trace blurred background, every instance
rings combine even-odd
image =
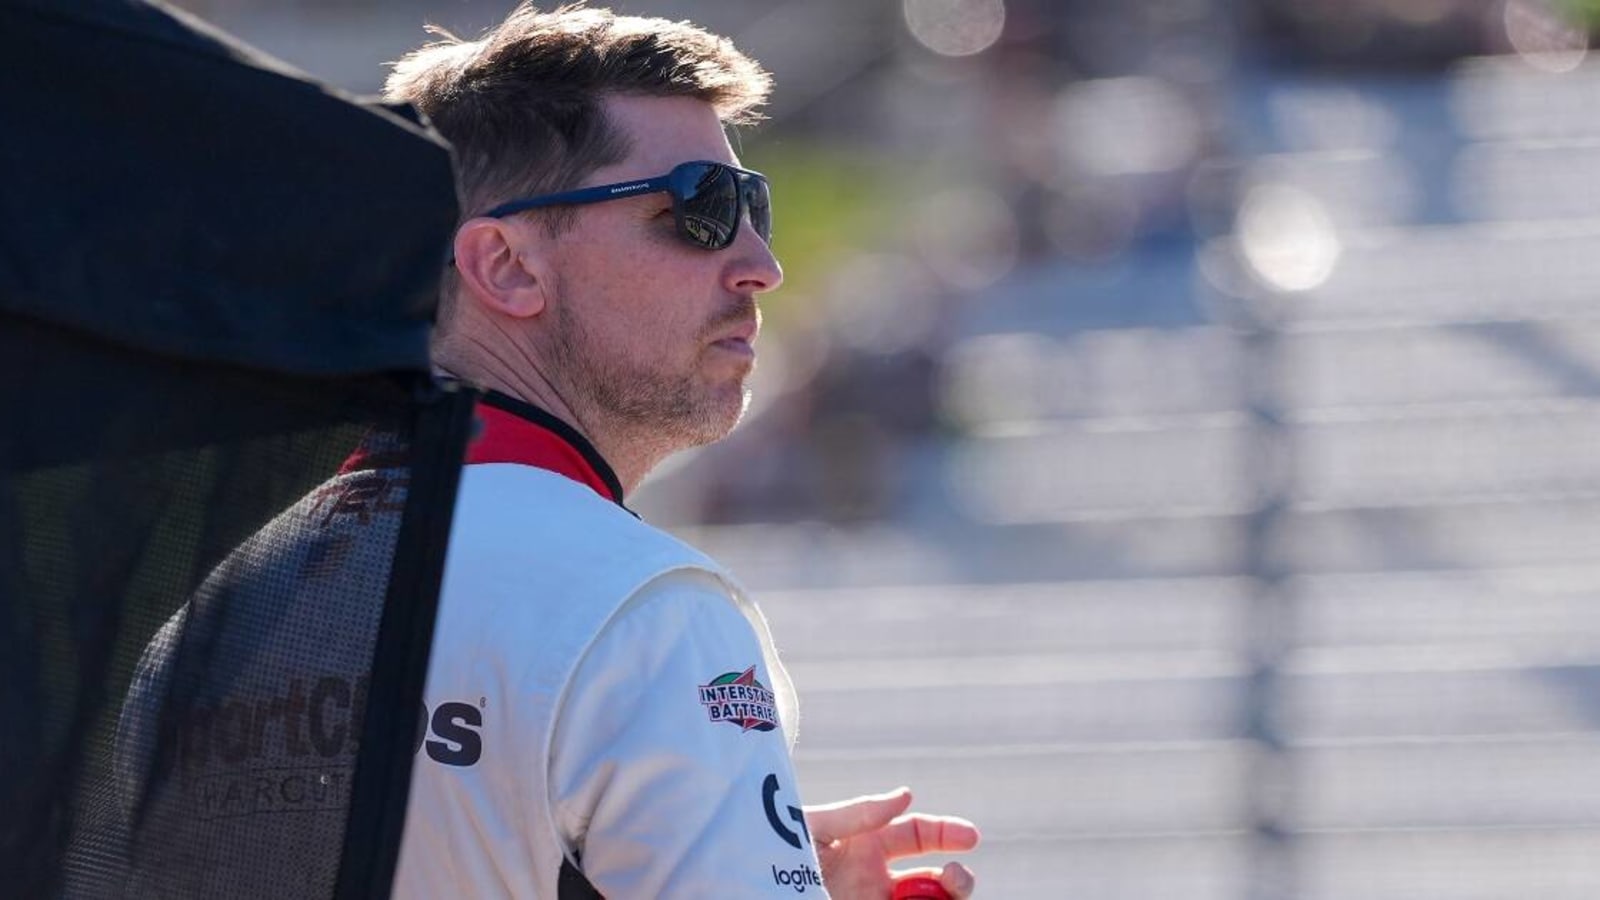
[[[1578,898],[1600,893],[1600,66],[1587,58],[1600,3],[1568,0],[618,0],[619,11],[693,20],[732,38],[777,75],[770,121],[737,137],[745,162],[772,175],[786,287],[767,301],[755,408],[732,439],[669,464],[636,498],[639,511],[727,562],[763,600],[804,701],[798,759],[809,803],[912,784],[923,809],[971,816],[987,836],[973,860],[984,896],[1087,898]],[[180,5],[317,76],[360,94],[378,91],[388,62],[422,40],[425,21],[471,36],[502,18],[510,0],[188,0]]]

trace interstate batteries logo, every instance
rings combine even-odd
[[[728,672],[698,688],[700,701],[707,710],[710,721],[728,723],[740,727],[741,731],[772,731],[777,725],[774,693],[755,679],[755,667],[751,666],[742,673]]]

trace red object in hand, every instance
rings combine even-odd
[[[901,880],[894,885],[893,900],[951,900],[949,893],[944,889],[938,879],[925,876],[916,876]]]

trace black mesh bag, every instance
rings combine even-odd
[[[0,581],[0,870],[0,894],[9,897],[386,897],[398,847],[450,510],[471,418],[471,398],[429,378],[425,351],[438,275],[456,209],[447,148],[405,111],[352,102],[160,7],[104,0],[73,4],[0,0],[0,27],[12,48],[0,63],[0,230]]]

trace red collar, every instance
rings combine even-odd
[[[533,466],[560,474],[586,485],[619,505],[623,502],[623,489],[611,468],[588,441],[571,426],[543,410],[503,394],[489,392],[482,397],[475,412],[482,427],[467,449],[465,464],[509,463]]]
[[[537,467],[562,475],[587,486],[619,505],[623,505],[623,489],[614,472],[589,441],[568,424],[543,410],[509,396],[491,391],[482,396],[474,412],[480,426],[467,448],[465,464],[508,463]],[[407,465],[409,458],[403,443],[380,433],[369,435],[340,468],[340,474]]]

